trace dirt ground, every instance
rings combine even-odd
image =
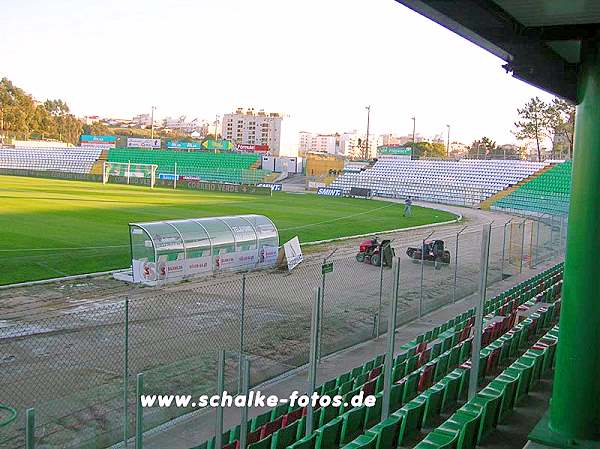
[[[63,282],[0,290],[0,402],[17,408],[20,418],[8,428],[0,429],[0,446],[9,448],[21,447],[25,408],[35,407],[39,448],[99,447],[108,446],[122,439],[125,414],[132,430],[135,373],[145,372],[146,393],[205,393],[214,389],[216,353],[221,349],[227,350],[228,382],[237,386],[237,359],[241,344],[242,274],[230,274],[152,288],[129,285],[106,275]],[[386,305],[392,290],[391,270],[358,263],[354,258],[360,238],[304,248],[305,261],[291,273],[276,270],[246,274],[243,319],[243,351],[253,358],[252,384],[259,383],[307,362],[311,311],[315,288],[323,285],[320,262],[333,251],[334,271],[324,278],[324,295],[322,353],[328,354],[370,339],[386,326]],[[464,215],[460,223],[398,232],[388,235],[401,261],[399,324],[411,321],[417,316],[476,292],[480,268],[481,226],[493,220],[488,280],[489,285],[528,267],[528,257],[541,261],[554,257],[553,236],[540,230],[535,251],[531,249],[533,226],[520,238],[503,225],[513,217],[501,213],[437,205],[433,207]],[[432,230],[434,238],[443,238],[452,256],[451,264],[438,267],[412,261],[404,254],[407,246],[417,246]],[[171,408],[146,415],[145,424],[149,428],[173,418],[186,410]],[[128,409],[124,407],[124,367],[129,372]],[[458,258],[455,258],[457,232],[466,227],[458,239]],[[525,258],[525,268],[520,267],[520,247]]]

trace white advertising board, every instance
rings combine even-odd
[[[256,250],[250,250],[246,251],[239,251],[217,255],[214,257],[215,270],[222,270],[242,267],[243,266],[253,266],[257,263],[258,255]]]
[[[303,257],[298,237],[296,236],[284,244],[284,249],[285,255],[287,262],[288,270],[290,271],[303,261]]]
[[[157,139],[135,138],[127,138],[127,148],[148,148],[159,149],[161,146],[161,139]]]
[[[265,245],[259,250],[258,259],[258,266],[262,267],[267,266],[273,266],[277,260],[279,247],[275,246],[269,246]]]

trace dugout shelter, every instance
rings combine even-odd
[[[279,245],[279,238],[276,226],[269,218],[261,215],[240,215],[230,216],[138,223],[129,223],[133,282],[154,285],[163,281],[169,282],[197,276],[215,274],[224,271],[237,271],[272,267],[276,264]]]

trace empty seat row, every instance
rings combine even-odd
[[[571,187],[571,178],[572,164],[570,160],[556,165],[547,171],[520,186],[515,190],[506,196],[493,203],[490,207],[494,210],[504,210],[524,213],[528,212],[555,215],[567,215],[569,206]]]
[[[530,176],[546,166],[546,163],[541,163],[513,160],[461,160],[457,161],[429,160],[413,160],[392,156],[383,156],[370,168],[358,173],[346,172],[334,180],[332,187],[341,189],[344,193],[348,193],[352,187],[368,188],[372,190],[374,195],[385,197],[411,197],[418,200],[472,206]]]
[[[377,442],[374,448],[395,447],[380,444],[384,434],[387,442],[394,434],[401,442],[441,412],[456,406],[457,398],[465,396],[468,376],[471,335],[475,311],[471,309],[418,337],[400,348],[400,352],[393,360],[391,402],[393,426],[389,419],[380,424],[383,383],[383,354],[319,386],[316,390],[322,395],[342,395],[345,402],[361,391],[376,395],[375,407],[336,407],[318,408],[314,411],[314,426],[317,430],[305,438],[306,409],[280,406],[248,421],[248,447],[255,449],[305,448],[354,447],[369,447],[362,444]],[[558,265],[529,279],[498,296],[487,301],[485,311],[487,324],[483,332],[480,372],[482,378],[490,374],[498,364],[515,355],[531,335],[555,320],[559,309],[553,303],[559,298],[562,279],[562,265]],[[517,314],[542,301],[551,303],[549,307],[541,309],[519,324],[514,332],[509,333],[510,328],[515,325]],[[229,449],[239,448],[239,425],[223,434],[224,446]],[[214,448],[214,438],[196,448]],[[374,432],[362,435],[368,428]]]
[[[440,449],[444,448],[461,449],[473,449],[483,441],[498,424],[504,423],[514,408],[529,392],[537,383],[545,375],[551,370],[555,359],[555,351],[558,338],[558,326],[555,326],[522,355],[518,358],[473,398],[467,402],[416,446],[415,449]]]
[[[29,148],[14,149],[8,148],[0,148],[0,168],[13,169],[43,171],[56,171],[78,173],[89,173],[93,165],[98,159],[101,153],[101,149],[80,147],[64,148],[39,148],[35,147]]]
[[[249,153],[216,153],[200,151],[188,152],[161,150],[124,149],[119,148],[110,150],[108,154],[108,161],[124,163],[153,164],[157,165],[157,176],[176,173],[181,176],[187,176],[209,181],[255,184],[262,181],[270,172],[262,170],[257,168],[260,163],[260,155]]]

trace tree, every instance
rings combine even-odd
[[[553,153],[559,149],[560,149],[559,155],[562,151],[561,144],[566,144],[568,148],[569,158],[572,159],[573,151],[574,122],[575,118],[575,106],[571,103],[562,99],[555,98],[552,102],[548,109],[550,125],[554,133],[553,146]]]
[[[82,133],[90,135],[114,135],[113,130],[103,123],[97,122],[87,125],[83,125]]]
[[[489,138],[485,136],[480,139],[473,142],[468,150],[468,157],[470,158],[485,159],[492,158],[496,149],[496,142]]]
[[[552,122],[551,118],[553,113],[550,106],[538,97],[534,97],[527,102],[523,108],[517,110],[520,120],[514,123],[516,130],[514,133],[518,140],[532,139],[536,143],[538,161],[542,161],[541,148],[542,143],[545,138],[549,138],[552,134]]]
[[[413,159],[417,159],[425,158],[446,159],[446,147],[444,143],[438,142],[432,142],[434,143],[422,141],[414,143],[415,142],[408,143],[404,146],[412,148]]]

